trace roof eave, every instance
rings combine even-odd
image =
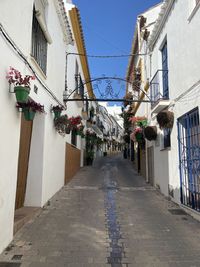
[[[149,42],[148,46],[150,51],[152,51],[155,44],[158,39],[159,35],[163,28],[171,10],[175,1],[176,0],[165,0],[163,3],[162,7],[155,25],[153,30],[150,36]]]

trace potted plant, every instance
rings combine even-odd
[[[140,142],[143,138],[143,131],[141,127],[139,127],[134,130],[135,137],[137,142]]]
[[[161,129],[166,128],[171,128],[173,127],[174,119],[174,113],[170,111],[166,110],[164,110],[158,113],[156,119],[157,117],[157,121]]]
[[[70,122],[67,115],[66,114],[59,117],[55,118],[54,119],[54,125],[57,132],[62,135],[69,134],[71,130],[71,127]]]
[[[148,126],[146,127],[145,127],[144,131],[144,135],[146,139],[150,141],[155,140],[156,140],[157,136],[157,127],[155,126]]]
[[[144,127],[147,126],[147,118],[144,116],[140,116],[142,117],[138,116],[136,117],[134,116],[132,117],[130,117],[129,120],[132,124],[140,127]]]
[[[77,126],[81,124],[81,120],[82,120],[81,116],[72,117],[74,116],[71,117],[67,120],[69,120],[69,123],[72,129],[77,129]]]
[[[61,113],[62,112],[64,108],[62,106],[58,105],[52,107],[52,111],[54,112],[54,116],[56,116],[53,118],[57,118],[60,117]]]
[[[6,77],[8,80],[9,84],[13,84],[14,86],[14,90],[16,97],[17,102],[21,103],[25,103],[28,101],[28,97],[30,90],[30,81],[35,79],[35,76],[27,75],[26,74],[23,78],[19,71],[12,67],[10,67],[10,69]]]
[[[18,108],[22,108],[22,111],[24,115],[25,120],[30,121],[32,121],[34,119],[36,112],[42,113],[46,112],[44,110],[44,106],[40,104],[33,101],[29,101],[26,103],[18,103],[17,106]]]

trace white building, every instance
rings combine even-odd
[[[62,136],[57,133],[54,126],[54,116],[51,110],[52,106],[59,105],[68,108],[62,112],[70,116],[82,115],[84,102],[63,102],[63,92],[65,97],[70,92],[65,89],[75,89],[76,81],[80,84],[80,76],[84,81],[90,77],[86,57],[69,56],[66,64],[66,53],[85,53],[84,42],[78,10],[69,2],[64,6],[63,0],[33,0],[29,1],[23,0],[16,0],[14,9],[12,1],[0,1],[0,8],[1,12],[0,19],[0,45],[1,53],[0,58],[1,66],[0,70],[1,80],[0,100],[3,111],[0,115],[0,123],[3,130],[0,135],[0,145],[1,149],[0,158],[0,226],[1,231],[0,238],[0,252],[12,241],[14,225],[14,216],[20,208],[25,206],[34,207],[42,207],[72,176],[74,171],[79,169],[83,165],[84,141],[80,136],[72,137],[70,133]],[[22,113],[16,107],[16,102],[13,87],[9,87],[6,75],[10,65],[20,71],[22,75],[35,75],[36,79],[31,84],[30,99],[43,105],[46,113],[36,114],[33,121],[26,121]],[[74,152],[77,156],[76,160],[72,162],[75,166],[71,169],[69,159]],[[85,85],[83,90],[93,96],[91,85]],[[71,144],[75,145],[71,150]],[[75,93],[80,94],[76,89]]]
[[[196,210],[200,211],[199,198],[199,149],[200,145],[199,140],[200,133],[199,126],[200,82],[199,67],[200,69],[199,36],[197,33],[200,26],[200,1],[193,0],[183,1],[165,0],[162,5],[157,21],[154,27],[153,31],[148,40],[148,47],[149,59],[146,64],[147,72],[147,79],[149,79],[150,87],[149,94],[153,102],[149,108],[148,115],[149,125],[157,125],[158,136],[156,141],[147,142],[148,151],[151,151],[148,158],[148,170],[151,170],[151,183],[158,188],[167,196],[171,196],[174,201]],[[156,117],[163,110],[170,111],[174,116],[174,121],[173,128],[161,130],[158,125]]]
[[[139,101],[140,102],[134,102],[125,108],[125,112],[129,112],[133,115],[130,116],[148,117],[148,104],[143,103],[142,106],[140,101],[149,100],[149,97],[146,97],[148,93],[149,87],[149,76],[147,68],[149,63],[149,57],[147,48],[148,42],[149,37],[155,25],[159,12],[160,12],[161,4],[158,4],[147,10],[138,16],[137,18],[131,51],[132,56],[130,57],[126,76],[127,83],[126,90],[126,94],[125,98],[127,98]],[[142,147],[136,142],[134,143],[131,139],[129,146],[130,154],[130,158],[135,164],[136,170],[148,179],[147,166],[146,167],[147,159],[147,148]],[[130,127],[127,134],[131,134],[134,128],[130,125]]]

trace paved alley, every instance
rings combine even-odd
[[[27,224],[15,235],[15,239],[0,257],[0,267],[27,267],[91,267],[168,267],[194,267],[200,266],[200,223],[196,221],[171,202],[166,199],[144,181],[133,169],[129,161],[124,159],[120,155],[100,159],[93,167],[83,167],[70,183],[59,192],[54,197],[43,209],[42,213],[35,219]]]

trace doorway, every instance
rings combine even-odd
[[[29,163],[30,146],[31,142],[32,130],[33,122],[31,121],[27,121],[25,120],[23,114],[21,117],[20,143],[19,148],[18,164],[17,183],[16,194],[15,205],[15,209],[19,209],[19,208],[23,207],[25,199],[26,188],[27,180],[28,167]]]

